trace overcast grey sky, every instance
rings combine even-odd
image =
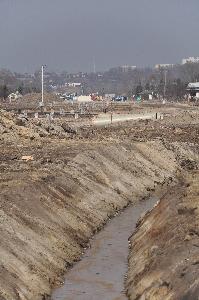
[[[141,66],[148,66],[158,63],[171,63],[180,62],[183,57],[195,55],[199,57],[199,40],[198,36],[199,20],[199,0],[0,0],[0,68],[5,67],[16,71],[31,72],[39,68],[42,63],[46,64],[49,70],[61,71],[65,70],[70,72],[77,71],[92,71],[93,57],[95,57],[97,70],[105,70],[112,66],[127,64]]]

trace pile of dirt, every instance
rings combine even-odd
[[[41,119],[36,121],[34,120],[29,120],[29,122],[26,126],[30,128],[39,135],[40,138],[46,138],[46,137],[58,139],[73,139],[74,135],[76,138],[77,132],[77,126],[66,122],[64,120],[60,119],[53,120],[53,122],[48,120],[49,119]]]
[[[39,135],[32,129],[29,126],[25,127],[25,121],[19,118],[16,118],[14,115],[3,110],[0,110],[0,141],[3,142],[16,142],[24,139],[29,140],[31,140],[39,138]]]
[[[27,140],[27,141],[38,140],[42,138],[46,138],[67,139],[73,138],[77,133],[77,127],[72,124],[68,123],[63,120],[57,119],[52,122],[47,119],[30,119],[26,118],[23,114],[17,116],[11,113],[9,113],[3,110],[0,110],[0,141],[7,142],[21,142]]]

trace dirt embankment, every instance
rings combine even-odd
[[[127,292],[130,300],[139,300],[143,299],[152,300],[197,300],[199,293],[199,189],[198,182],[199,178],[198,165],[199,160],[197,155],[193,155],[189,151],[189,159],[192,155],[192,163],[188,159],[183,160],[182,165],[185,169],[178,185],[172,188],[164,196],[156,207],[141,220],[135,233],[130,240],[131,244],[129,259],[129,268],[127,284]]]
[[[177,164],[173,153],[165,149],[161,143],[154,142],[144,144],[101,146],[97,144],[92,150],[84,151],[73,158],[64,165],[46,165],[36,168],[32,165],[31,170],[14,173],[9,171],[1,175],[1,193],[0,228],[1,232],[0,259],[0,289],[1,299],[23,299],[32,300],[40,299],[50,293],[50,287],[61,280],[60,274],[75,261],[79,259],[89,237],[104,224],[107,219],[130,202],[136,201],[148,195],[151,189],[153,190],[157,183],[164,182],[166,178],[174,176],[177,168]]]

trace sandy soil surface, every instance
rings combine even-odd
[[[65,270],[81,257],[83,250],[91,236],[105,224],[108,219],[131,202],[136,202],[150,194],[155,188],[168,180],[173,181],[175,177],[189,168],[191,173],[195,169],[199,131],[197,122],[198,116],[197,109],[181,109],[176,111],[172,108],[176,114],[173,122],[171,114],[162,121],[147,120],[136,122],[132,121],[120,124],[99,128],[92,126],[79,126],[68,124],[63,120],[51,124],[41,121],[35,123],[29,120],[16,119],[11,115],[2,111],[0,113],[0,211],[0,229],[1,233],[0,254],[0,300],[31,300],[47,299],[51,291],[51,287],[60,283]],[[131,297],[131,289],[129,283],[129,292]],[[167,225],[164,230],[170,230]]]

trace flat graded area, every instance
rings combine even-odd
[[[97,127],[83,122],[73,123],[60,119],[50,123],[43,120],[36,122],[32,120],[21,120],[4,111],[0,111],[0,230],[1,234],[0,253],[0,300],[39,300],[49,299],[53,287],[59,286],[67,269],[80,259],[91,237],[105,225],[108,220],[131,203],[138,203],[141,199],[149,197],[156,188],[178,181],[181,177],[186,183],[186,178],[192,178],[198,169],[198,141],[199,135],[198,116],[198,107],[173,105],[165,107],[150,107],[150,111],[165,113],[163,120],[152,120],[130,121],[103,127]],[[186,214],[169,215],[165,218],[160,215],[165,234],[165,242],[171,243],[175,246],[178,236],[180,240],[193,235],[182,225],[186,218]],[[138,268],[131,270],[134,254],[130,253],[127,286],[129,299],[140,299],[145,292],[144,277],[140,273],[139,256],[137,260]],[[194,276],[195,269],[190,267],[190,273],[193,277],[179,276],[179,282],[173,281],[172,293],[168,299],[177,299],[175,295],[178,286],[185,281],[190,290],[181,290],[184,297],[188,293],[194,293],[198,286]],[[184,259],[183,242],[176,251],[167,252],[164,245],[157,244],[158,249],[162,249],[160,255],[160,259],[163,264],[166,256],[161,254],[167,253],[170,258],[168,266],[175,266],[176,258],[176,253]],[[150,264],[150,254],[143,258],[150,277],[151,268]],[[198,217],[198,193],[194,201],[194,214],[196,221]],[[170,224],[176,224],[174,232],[176,239],[170,238]],[[177,207],[179,197],[172,197],[173,208]],[[191,266],[192,260],[186,260],[187,267]],[[163,205],[168,205],[168,212],[171,203],[163,201]],[[143,237],[148,228],[143,225],[144,230]],[[195,243],[199,235],[194,234]],[[142,238],[138,243],[143,244]],[[147,108],[140,107],[140,111]],[[132,236],[132,250],[134,241]],[[155,263],[152,268],[157,269]],[[146,246],[151,247],[149,242]]]

